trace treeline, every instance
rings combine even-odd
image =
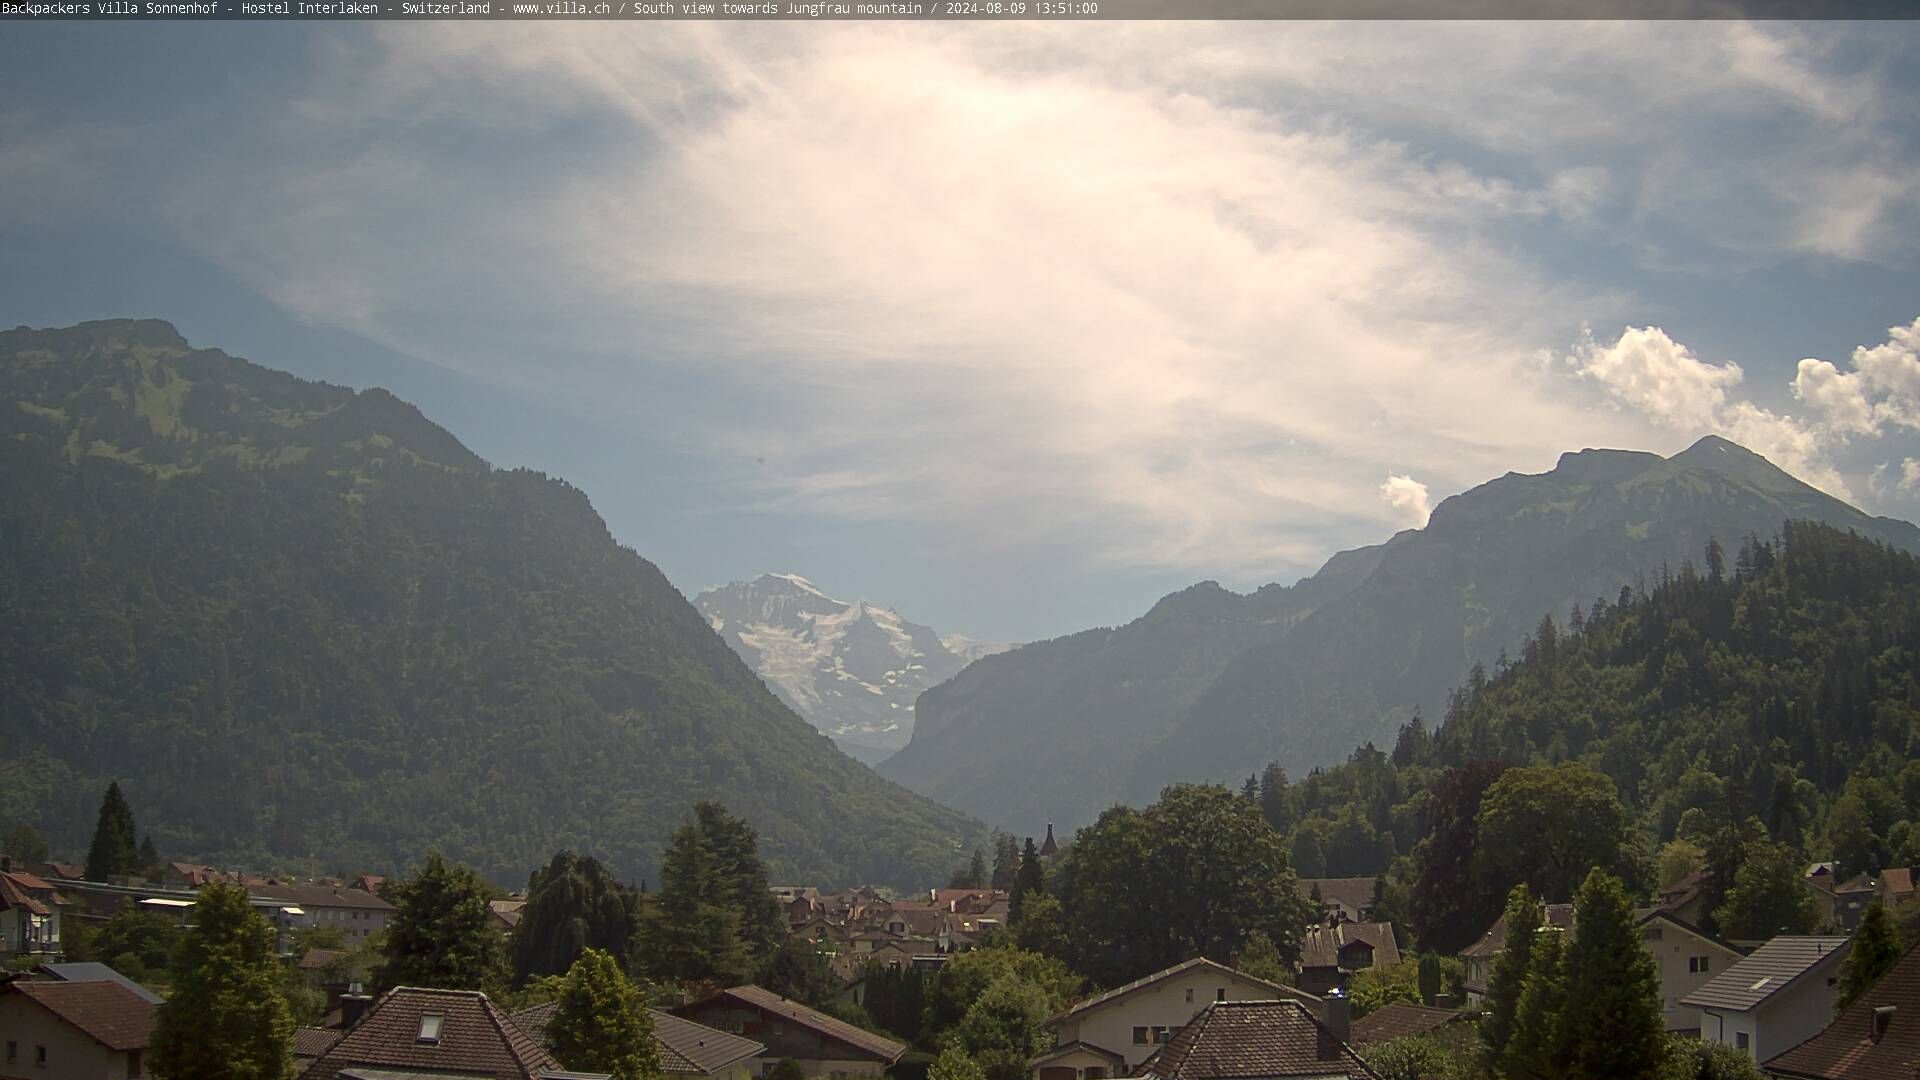
[[[1787,868],[1832,857],[1843,878],[1920,858],[1920,558],[1827,525],[1789,521],[1772,541],[1748,536],[1730,561],[1718,542],[1706,544],[1701,568],[1690,564],[1542,622],[1515,659],[1472,671],[1435,729],[1417,714],[1402,726],[1391,752],[1364,745],[1344,764],[1292,782],[1276,767],[1248,779],[1244,793],[1287,838],[1293,867],[1306,876],[1379,876],[1390,901],[1408,912],[1419,937],[1446,948],[1463,944],[1494,918],[1513,876],[1496,865],[1510,838],[1481,837],[1483,803],[1510,768],[1567,765],[1559,781],[1529,779],[1554,791],[1538,807],[1550,813],[1576,793],[1584,806],[1579,822],[1597,824],[1627,885],[1643,892],[1704,868],[1710,872],[1709,922],[1727,921],[1735,933],[1780,914]],[[1539,883],[1550,901],[1569,900],[1573,884],[1564,879]],[[1788,912],[1787,924],[1811,929],[1805,909]],[[1721,911],[1730,896],[1745,896],[1745,910]],[[1737,894],[1741,869],[1751,865],[1746,888]]]

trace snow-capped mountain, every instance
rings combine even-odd
[[[861,601],[849,603],[833,598],[796,574],[767,574],[749,582],[736,582],[701,593],[693,602],[712,627],[741,655],[778,697],[831,738],[849,755],[873,764],[905,746],[912,734],[915,701],[923,690],[946,680],[975,659],[1012,647],[956,635],[941,636],[932,629],[904,620],[894,610]]]

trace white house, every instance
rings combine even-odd
[[[1247,975],[1208,959],[1196,958],[1079,1003],[1046,1021],[1057,1037],[1057,1049],[1030,1062],[1032,1080],[1087,1080],[1136,1075],[1140,1065],[1202,1011],[1217,1001],[1297,1000],[1324,1021],[1329,1003],[1312,995]],[[1345,1000],[1336,1003],[1344,1013]]]
[[[1666,1030],[1673,1032],[1692,1032],[1700,1027],[1700,1012],[1695,1006],[1684,1004],[1685,999],[1744,958],[1741,951],[1664,910],[1657,909],[1644,915],[1639,924],[1642,940],[1658,971],[1663,1021]]]
[[[1682,1004],[1700,1010],[1700,1037],[1705,1041],[1734,1046],[1761,1063],[1815,1035],[1832,1019],[1837,1001],[1837,979],[1850,939],[1837,936],[1783,936],[1772,939],[1683,999]]]

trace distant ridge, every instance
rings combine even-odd
[[[663,843],[697,798],[721,799],[755,825],[775,876],[825,885],[869,882],[916,888],[946,875],[983,832],[979,824],[886,782],[842,754],[773,696],[650,562],[616,543],[582,491],[528,470],[496,470],[393,394],[313,383],[188,343],[162,321],[126,320],[0,333],[0,696],[0,821],[34,823],[62,850],[82,849],[106,780],[116,777],[162,852],[250,866],[393,872],[435,848],[513,883],[561,847],[597,854],[625,879],[651,878]]]
[[[1168,596],[1134,623],[1037,643],[981,661],[921,697],[913,743],[880,766],[883,774],[941,801],[996,820],[1054,820],[1070,831],[1116,801],[1144,802],[1175,780],[1237,780],[1275,759],[1295,774],[1341,760],[1361,742],[1387,740],[1416,707],[1435,717],[1474,663],[1492,664],[1550,613],[1563,624],[1571,607],[1700,558],[1710,536],[1731,552],[1748,533],[1771,537],[1787,519],[1812,519],[1920,552],[1920,529],[1907,522],[1868,515],[1805,484],[1739,444],[1710,435],[1672,458],[1632,450],[1588,449],[1564,454],[1547,474],[1512,473],[1442,501],[1424,529],[1403,531],[1383,544],[1339,553],[1311,578],[1241,596],[1207,582]]]

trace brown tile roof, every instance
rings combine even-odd
[[[1708,981],[1682,999],[1681,1005],[1740,1011],[1749,1010],[1816,968],[1839,962],[1850,940],[1839,936],[1782,936],[1773,938]]]
[[[660,1010],[651,1010],[654,1027],[654,1038],[659,1050],[662,1070],[669,1073],[694,1073],[709,1075],[720,1071],[738,1061],[765,1053],[766,1047],[756,1041],[714,1029]]]
[[[1358,912],[1364,911],[1372,903],[1375,881],[1374,877],[1349,877],[1345,878],[1297,878],[1299,894],[1310,900],[1314,887],[1318,887],[1323,902],[1330,904],[1337,903]]]
[[[1125,1069],[1125,1059],[1118,1053],[1097,1045],[1078,1040],[1074,1040],[1057,1046],[1052,1049],[1030,1059],[1028,1063],[1030,1069],[1075,1052],[1083,1052],[1107,1059],[1115,1071],[1113,1075],[1122,1075],[1120,1071]]]
[[[344,1036],[344,1031],[332,1029],[311,1027],[298,1027],[294,1029],[292,1044],[292,1053],[295,1058],[312,1060],[323,1054]]]
[[[1165,1080],[1232,1080],[1240,1078],[1312,1077],[1317,1078],[1345,1077],[1354,1080],[1379,1080],[1350,1046],[1337,1039],[1300,1002],[1288,1001],[1215,1002],[1209,1005],[1141,1066],[1139,1072]]]
[[[1366,923],[1344,923],[1331,927],[1311,927],[1303,937],[1301,967],[1338,967],[1340,951],[1357,941],[1372,945],[1374,965],[1398,964],[1401,958],[1391,923],[1382,922]]]
[[[1503,950],[1506,933],[1504,912],[1479,940],[1460,952],[1460,956],[1467,958],[1490,958]],[[1546,925],[1567,929],[1571,927],[1574,913],[1573,904],[1546,904]]]
[[[1763,1064],[1770,1074],[1831,1080],[1911,1080],[1920,1073],[1920,949],[1909,949],[1892,969],[1817,1035]],[[1884,1030],[1875,1038],[1876,1011],[1890,1007]]]
[[[1275,999],[1290,998],[1308,1002],[1318,1001],[1313,995],[1251,976],[1204,957],[1197,957],[1074,1004],[1046,1021],[1047,1026],[1053,1026],[1073,1017],[1104,1006],[1195,968],[1205,968],[1256,984],[1271,990]]]
[[[299,969],[309,971],[322,970],[335,963],[344,960],[352,955],[349,951],[337,949],[313,948],[307,950],[300,958],[297,965]]]
[[[905,1054],[907,1047],[893,1040],[857,1027],[754,985],[743,985],[719,991],[705,1001],[725,997],[791,1021],[870,1054],[891,1064]],[[699,1006],[704,1002],[697,1002],[685,1007],[675,1013]]]
[[[28,891],[33,887],[26,884],[27,876],[10,873],[0,872],[0,910],[20,909],[36,915],[50,915],[49,909]],[[34,882],[40,879],[31,878]]]
[[[711,1028],[657,1009],[650,1009],[654,1030],[654,1040],[663,1071],[668,1073],[709,1075],[738,1061],[764,1053],[766,1048],[758,1042]],[[511,1014],[511,1019],[538,1043],[545,1046],[545,1032],[559,1004],[551,1001]]]
[[[149,1046],[155,1011],[153,1005],[122,985],[111,981],[73,982],[33,979],[19,979],[0,987],[0,994],[8,991],[20,993],[109,1049],[119,1051],[141,1049]]]
[[[249,890],[259,897],[290,900],[304,907],[329,908],[349,908],[392,912],[393,906],[373,893],[350,887],[271,883],[254,886]]]
[[[545,1072],[557,1071],[561,1066],[522,1029],[480,992],[398,987],[383,993],[357,1025],[302,1072],[299,1080],[336,1080],[343,1071],[364,1067],[434,1072],[456,1072],[499,1080],[536,1080]],[[422,1015],[438,1013],[443,1018],[437,1043],[418,1042]]]
[[[1391,1040],[1421,1035],[1459,1019],[1462,1014],[1457,1010],[1439,1008],[1406,1002],[1395,1001],[1382,1006],[1352,1022],[1350,1036],[1353,1045],[1362,1047]]]

